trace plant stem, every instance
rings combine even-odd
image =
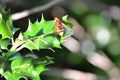
[[[17,40],[13,45],[10,50],[12,52],[14,52],[18,46],[20,46],[22,44],[21,40]]]
[[[16,52],[17,47],[18,47],[22,44],[21,40],[17,39],[16,41],[12,43],[12,46],[9,51],[6,55],[7,56],[11,55],[12,53]]]

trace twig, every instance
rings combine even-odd
[[[51,69],[43,73],[43,75],[50,76],[55,76],[59,78],[60,76],[60,78],[64,78],[66,80],[97,80],[97,75],[93,74],[94,73],[83,72],[78,70],[70,69],[54,68],[48,68]]]
[[[120,76],[120,71],[112,62],[105,54],[104,52],[98,52],[100,53],[95,52],[94,53],[88,56],[87,58],[88,62],[89,62],[93,65],[103,70],[109,75],[110,79],[111,80],[117,80],[118,79],[119,80],[120,78],[119,74]]]
[[[17,20],[28,16],[35,13],[45,10],[53,6],[62,1],[64,0],[52,0],[52,1],[42,6],[40,6],[27,10],[25,10],[21,12],[16,13],[11,15],[12,20]]]

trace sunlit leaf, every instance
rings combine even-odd
[[[18,80],[16,76],[10,72],[8,71],[7,71],[2,74],[5,78],[7,80]]]
[[[44,65],[36,65],[35,68],[36,72],[39,74],[47,69],[45,67]]]
[[[37,49],[38,51],[39,47],[38,44],[35,44],[34,41],[28,40],[28,41],[25,45],[25,47],[29,49],[29,50],[33,50]]]
[[[42,32],[41,30],[46,24],[45,25],[46,22],[43,16],[42,17],[42,18],[40,22],[38,22],[38,20],[34,23],[33,24],[30,20],[29,23],[27,30],[24,32],[24,34],[26,37],[35,36],[39,34],[39,35],[43,33]]]
[[[6,38],[8,38],[12,36],[12,34],[9,28],[8,27],[10,26],[7,26],[2,23],[0,23],[0,34],[1,34],[3,39]]]
[[[45,65],[41,63],[40,63],[33,65],[34,63],[31,61],[35,61],[29,58],[18,57],[18,59],[17,57],[14,61],[13,59],[11,66],[12,72],[14,75],[14,76],[19,77],[25,76],[24,77],[33,79],[37,80],[41,79],[39,77],[39,75],[42,71],[46,70],[45,67]],[[49,61],[47,60],[48,62],[45,63],[49,63]],[[41,60],[42,62],[42,59]]]
[[[30,21],[29,20],[29,24],[27,29],[24,33],[24,35],[29,37],[30,36],[34,36],[39,32],[42,27],[40,22],[36,21],[37,22],[33,23]]]
[[[36,45],[37,45],[39,49],[43,49],[47,48],[46,44],[47,46],[47,42],[43,40],[38,38],[39,39],[35,39],[34,41]]]
[[[72,27],[72,23],[69,21],[68,20],[68,15],[64,16],[62,18],[63,23],[69,27],[71,28]]]
[[[33,76],[31,75],[32,73],[31,74],[32,69],[34,69],[32,65],[31,64],[31,59],[27,58],[29,59],[21,57],[18,57],[12,61],[11,65],[12,73],[16,76],[20,76],[18,77],[25,76]]]
[[[3,67],[2,69],[0,65],[0,74],[3,74],[3,70],[4,72]]]
[[[44,34],[48,34],[52,33],[54,28],[53,29],[54,25],[54,21],[46,21],[45,23],[44,21],[43,32]]]
[[[10,11],[1,10],[0,8],[0,12],[2,16],[2,21],[0,23],[0,33],[2,36],[2,38],[9,38],[13,36],[14,29],[12,23],[12,21],[9,16],[10,16]]]
[[[60,42],[56,37],[52,36],[46,36],[46,38],[45,36],[43,40],[45,40],[47,42],[50,47],[55,47],[60,48]]]
[[[48,68],[44,67],[49,64],[53,63],[52,58],[47,56],[42,58],[38,58],[38,57],[34,59],[32,56],[32,58],[28,57],[24,57],[17,51],[19,51],[24,48],[26,48],[30,50],[30,51],[34,50],[45,49],[51,49],[51,51],[53,47],[60,48],[60,44],[66,37],[71,35],[70,30],[65,27],[65,31],[63,36],[55,35],[54,27],[55,23],[54,20],[48,20],[48,21],[44,19],[43,14],[40,23],[38,20],[34,23],[33,24],[30,20],[29,22],[27,30],[24,32],[18,31],[17,30],[17,29],[13,27],[13,25],[12,21],[10,17],[10,13],[9,11],[5,11],[2,9],[0,9],[0,74],[5,77],[6,80],[19,80],[20,78],[36,80],[40,80],[40,76],[41,72],[45,71]],[[70,22],[67,20],[67,16],[64,16],[62,19],[63,23],[68,26],[70,27],[72,26]],[[16,37],[16,33],[18,36],[19,37]],[[5,49],[6,49],[6,51],[2,50]],[[18,34],[17,32],[18,32],[20,33]]]

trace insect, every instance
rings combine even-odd
[[[59,36],[63,36],[64,32],[64,26],[63,25],[57,17],[55,17],[54,20],[55,24],[54,28],[54,32],[56,32]]]
[[[73,33],[71,29],[69,28],[64,24],[56,17],[54,19],[55,24],[54,27],[54,31],[57,35],[62,36],[65,34],[66,37],[72,35]]]

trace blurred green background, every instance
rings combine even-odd
[[[22,31],[24,31],[27,27],[28,23],[28,19],[29,19],[33,22],[34,22],[38,19],[39,21],[41,18],[42,13],[47,21],[48,20],[54,19],[54,17],[56,17],[60,18],[65,15],[68,15],[69,19],[73,25],[73,35],[70,37],[66,38],[65,42],[61,44],[62,48],[63,49],[55,49],[54,48],[55,52],[50,51],[52,50],[47,50],[33,51],[35,52],[37,56],[47,56],[45,55],[55,58],[52,60],[56,63],[47,66],[49,70],[44,72],[43,72],[41,76],[42,80],[120,80],[120,28],[120,1],[118,0],[2,0],[6,2],[7,2],[6,10],[11,9],[12,17],[17,13],[19,13],[25,10],[28,10],[28,15],[22,18],[18,19],[13,19],[14,21],[14,26],[17,27],[21,27]],[[39,6],[41,6],[39,8],[43,10],[38,10],[38,12],[35,12],[31,13],[30,10]],[[48,3],[52,3],[56,2],[54,5],[50,6],[51,4]],[[25,51],[23,55],[28,51],[22,50]]]

